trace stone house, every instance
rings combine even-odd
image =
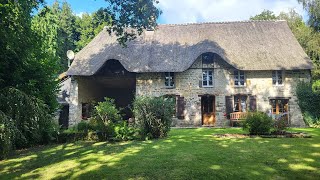
[[[126,118],[132,116],[128,108],[135,96],[166,96],[172,98],[176,101],[176,113],[174,120],[174,126],[223,126],[229,123],[230,113],[237,112],[244,112],[257,110],[266,112],[274,117],[285,114],[291,126],[304,126],[301,110],[298,105],[295,90],[298,81],[310,81],[312,65],[311,61],[301,47],[289,28],[286,21],[244,21],[238,22],[179,24],[160,25],[154,30],[146,31],[135,40],[128,43],[125,49],[116,42],[117,38],[104,30],[93,39],[87,46],[77,53],[75,59],[67,72],[71,79],[69,103],[69,125],[75,124],[86,116],[90,102],[95,101],[100,101],[107,96],[115,99],[117,106],[127,109]]]

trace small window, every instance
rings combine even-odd
[[[212,87],[213,85],[213,70],[203,70],[202,86],[205,87]]]
[[[244,71],[235,70],[234,73],[234,82],[235,86],[245,86],[245,76]]]
[[[272,84],[276,86],[283,85],[283,76],[282,71],[273,71],[272,74]]]
[[[165,86],[170,88],[174,87],[174,73],[172,72],[165,72]]]

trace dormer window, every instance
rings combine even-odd
[[[234,72],[234,85],[237,86],[245,86],[245,76],[244,71],[236,70]]]
[[[202,86],[203,87],[213,87],[213,70],[208,69],[204,69],[203,71]]]
[[[175,86],[174,81],[174,73],[172,72],[165,72],[165,87],[169,88],[173,88]]]
[[[279,86],[283,85],[283,75],[282,71],[273,71],[272,74],[272,84],[275,86]]]

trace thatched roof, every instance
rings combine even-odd
[[[286,21],[244,21],[242,22],[205,23],[166,25],[159,25],[155,31],[146,31],[135,40],[128,43],[126,49],[119,45],[115,36],[111,36],[104,30],[97,35],[87,46],[77,53],[75,59],[67,73],[69,75],[80,75],[87,76],[95,74],[104,64],[106,60],[113,59],[119,60],[126,69],[131,72],[181,72],[187,70],[202,53],[209,52],[217,53],[228,63],[238,69],[243,70],[276,70],[311,69],[312,65],[311,61],[301,47],[289,28]]]

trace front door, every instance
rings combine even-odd
[[[202,118],[202,121],[203,125],[210,126],[214,126],[215,124],[215,97],[213,96],[202,96],[201,99]]]

